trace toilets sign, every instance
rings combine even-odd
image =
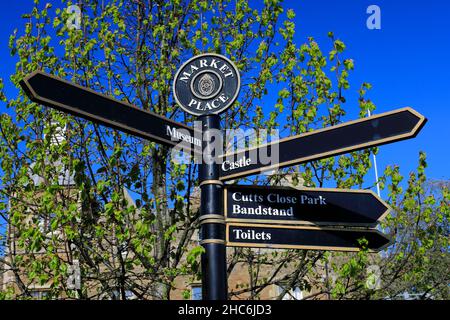
[[[366,239],[368,252],[377,252],[384,249],[391,244],[391,240],[376,229],[334,228],[326,227],[304,226],[269,225],[261,224],[249,224],[227,223],[226,228],[226,236],[227,246],[234,247],[248,247],[274,249],[297,249],[357,252],[361,249],[360,239]]]
[[[386,203],[370,190],[352,190],[319,188],[321,189],[309,188],[296,189],[285,187],[271,187],[236,185],[225,186],[224,194],[225,214],[227,222],[243,222],[281,224],[326,225],[340,225],[372,227],[382,220],[389,212],[390,208]]]

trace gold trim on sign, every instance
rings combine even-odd
[[[173,79],[172,89],[174,98],[179,107],[184,111],[192,115],[199,116],[207,114],[207,113],[196,112],[188,109],[183,106],[180,102],[177,95],[176,90],[176,81],[182,69],[194,60],[206,56],[214,56],[223,59],[229,63],[232,67],[236,73],[238,82],[236,92],[229,103],[226,107],[217,112],[211,112],[211,114],[219,114],[225,111],[233,105],[237,98],[240,92],[241,85],[241,81],[240,72],[235,63],[228,58],[220,54],[214,53],[204,53],[192,57],[182,64],[178,69]]]
[[[226,185],[224,188],[224,215],[227,222],[243,222],[250,221],[264,224],[271,223],[277,224],[302,225],[324,225],[324,226],[337,224],[345,226],[351,226],[362,227],[366,226],[370,227],[374,227],[384,219],[393,210],[384,200],[371,190],[367,189],[350,189],[328,188],[290,187],[278,187],[254,185]],[[267,189],[269,188],[275,191],[280,190],[295,191],[324,192],[347,193],[359,193],[370,194],[385,207],[385,211],[380,216],[375,223],[357,223],[335,222],[322,222],[303,220],[299,220],[295,221],[289,220],[249,219],[232,218],[228,216],[228,209],[227,202],[228,188],[234,188],[234,187],[246,189]]]
[[[269,244],[253,243],[249,242],[247,243],[233,242],[229,240],[229,227],[233,226],[238,227],[252,227],[263,228],[288,229],[318,230],[321,231],[339,231],[346,232],[363,231],[372,233],[376,233],[388,240],[388,244],[376,249],[369,249],[368,252],[378,252],[383,250],[392,244],[392,240],[384,234],[375,229],[342,229],[322,227],[302,226],[290,226],[253,224],[227,223],[225,235],[226,235],[226,245],[236,247],[253,247],[258,248],[281,249],[294,249],[317,250],[340,251],[346,251],[357,252],[361,250],[359,248],[351,247],[316,246],[298,245]]]
[[[210,223],[219,224],[223,224],[225,225],[226,223],[224,219],[205,219],[200,221],[200,225],[207,224],[212,224]]]
[[[225,244],[225,241],[220,239],[204,239],[206,240],[201,240],[200,243],[201,245],[206,244]]]
[[[221,220],[220,219],[224,220],[226,218],[223,215],[219,214],[208,214],[204,215],[201,215],[199,218],[200,221],[208,219],[217,219]]]
[[[54,79],[87,92],[94,94],[98,96],[146,114],[150,116],[153,116],[174,125],[187,130],[191,130],[195,135],[195,131],[199,134],[197,130],[188,126],[157,114],[137,107],[126,102],[118,100],[104,94],[95,91],[89,88],[81,86],[77,84],[38,70],[35,70],[22,79],[22,81],[31,94],[31,100],[38,103],[58,106],[60,108],[68,110],[88,118],[94,119],[99,122],[106,123],[114,126],[115,123],[105,118],[101,118],[99,117],[73,107],[39,96],[29,83],[30,79],[37,75],[42,75],[46,77]],[[184,141],[179,141],[179,142],[170,140],[145,132],[136,129],[120,123],[120,127],[121,127],[132,132],[136,132],[143,136],[147,136],[151,139],[162,141],[168,144],[176,146]],[[199,153],[194,150],[196,149],[194,144],[188,144],[194,153]]]
[[[321,222],[317,221],[317,222],[305,220],[298,220],[294,221],[290,220],[279,220],[257,219],[250,219],[230,218],[226,218],[226,223],[254,223],[259,225],[264,224],[285,225],[289,225],[296,226],[294,225],[303,226],[337,226],[354,227],[365,228],[363,227],[372,228],[376,227],[378,223],[359,223],[337,222],[339,221],[333,222]]]
[[[211,184],[222,185],[222,186],[224,185],[223,181],[219,180],[209,179],[211,180],[205,180],[200,183],[199,186],[200,188],[203,185]]]
[[[250,175],[259,172],[263,172],[278,168],[287,166],[302,162],[312,161],[316,159],[325,158],[340,154],[385,144],[385,143],[399,141],[416,135],[419,129],[423,126],[426,121],[425,117],[410,107],[403,108],[380,114],[347,122],[341,124],[320,129],[285,138],[272,143],[268,143],[231,153],[220,156],[221,160],[231,157],[235,158],[239,155],[250,151],[281,143],[295,139],[302,138],[306,136],[323,133],[323,132],[355,124],[361,122],[368,121],[389,115],[406,111],[410,112],[419,118],[419,120],[415,127],[409,132],[402,134],[382,139],[355,145],[326,152],[320,153],[305,157],[283,162],[268,166],[261,166],[258,168],[224,176],[220,178],[223,181],[231,180],[237,177]]]

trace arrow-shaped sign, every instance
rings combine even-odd
[[[125,102],[120,101],[86,88],[40,71],[35,71],[21,81],[21,86],[29,97],[33,101],[82,118],[146,139],[172,147],[182,143],[184,148],[193,150],[197,153],[201,152],[202,142],[202,135],[187,126],[156,114],[136,107]]]
[[[320,250],[343,251],[359,251],[361,247],[359,240],[364,239],[368,241],[368,247],[369,251],[374,252],[379,251],[387,247],[390,243],[390,239],[378,231],[373,229],[362,229],[324,228],[304,226],[283,226],[277,225],[245,224],[227,223],[226,228],[226,242],[227,246],[238,247],[247,247],[281,249],[301,249]]]
[[[285,224],[331,225],[374,226],[389,213],[390,207],[371,190],[351,190],[324,188],[305,188],[297,189],[286,187],[254,186],[244,185],[229,185],[225,187],[224,198],[225,218],[230,222]]]
[[[272,143],[227,154],[220,157],[221,167],[221,175],[220,179],[224,181],[259,173],[265,171],[294,165],[337,155],[415,137],[426,122],[426,118],[411,108],[407,107],[330,127],[286,138]],[[278,153],[279,157],[277,163],[265,163],[272,151]]]

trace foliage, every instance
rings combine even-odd
[[[284,135],[298,134],[340,123],[349,109],[344,109],[349,88],[349,74],[354,68],[354,60],[345,57],[345,44],[330,33],[330,51],[325,55],[313,37],[298,46],[294,41],[295,28],[293,11],[284,9],[280,0],[268,0],[253,9],[247,1],[214,0],[130,1],[113,0],[106,3],[90,0],[78,1],[82,11],[81,29],[71,29],[66,23],[72,16],[65,10],[72,2],[63,0],[58,6],[36,2],[30,13],[23,15],[25,29],[14,32],[9,43],[11,54],[17,58],[16,71],[9,79],[18,88],[17,95],[6,98],[0,81],[0,98],[7,105],[0,118],[0,212],[7,225],[5,251],[1,261],[5,270],[12,273],[15,285],[1,293],[1,298],[30,298],[38,285],[49,285],[48,299],[58,297],[93,299],[113,298],[126,299],[130,293],[141,299],[171,299],[180,277],[193,282],[200,278],[199,259],[203,249],[193,240],[198,224],[198,204],[195,199],[197,165],[175,163],[167,148],[44,107],[29,100],[19,86],[19,81],[33,70],[42,70],[162,115],[185,122],[195,120],[180,111],[172,98],[171,83],[175,72],[182,62],[201,52],[221,53],[233,60],[241,71],[243,86],[237,103],[223,115],[223,128],[281,128]],[[433,190],[436,194],[427,194],[424,172],[425,156],[421,155],[417,173],[412,173],[404,192],[399,167],[387,167],[382,181],[389,191],[389,198],[396,212],[383,225],[396,240],[395,245],[383,257],[371,255],[364,250],[357,254],[340,254],[295,250],[259,252],[249,249],[234,249],[230,251],[228,274],[240,263],[247,265],[250,281],[239,288],[230,288],[230,297],[243,296],[255,299],[270,285],[285,283],[281,297],[293,287],[316,291],[309,298],[384,298],[404,291],[428,292],[437,298],[448,297],[448,278],[444,267],[448,265],[448,187]],[[378,151],[374,148],[286,169],[272,177],[260,176],[245,179],[261,184],[276,183],[287,174],[309,186],[321,187],[332,183],[341,188],[363,188],[364,179],[371,166],[370,156]],[[366,266],[374,261],[381,265],[384,288],[370,291],[364,286]],[[365,95],[371,84],[363,83],[359,90],[359,106],[355,110],[362,118],[376,107]],[[78,291],[69,286],[70,267],[79,260],[82,283]],[[58,128],[65,128],[65,139],[54,143]],[[259,272],[265,266],[270,266],[270,274]],[[190,293],[183,291],[182,296],[187,299]]]

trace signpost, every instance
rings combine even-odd
[[[220,179],[224,181],[239,178],[269,170],[286,167],[333,156],[415,137],[426,122],[426,118],[411,108],[404,108],[388,112],[326,128],[286,138],[272,143],[227,154],[221,156],[221,168]],[[279,154],[279,161],[275,163],[262,163],[259,154],[269,154],[272,149]]]
[[[225,216],[228,222],[243,222],[279,224],[341,225],[373,227],[389,213],[390,207],[371,190],[353,190],[318,188],[305,188],[297,189],[285,187],[252,186],[244,185],[230,185],[225,187],[224,194],[224,200]]]
[[[265,248],[357,251],[361,248],[360,238],[366,238],[370,251],[378,251],[389,245],[389,239],[378,231],[370,228],[374,226],[388,214],[390,207],[372,192],[365,190],[318,189],[304,188],[300,189],[272,187],[229,185],[224,189],[224,181],[239,178],[269,170],[293,165],[415,137],[426,122],[423,116],[411,108],[405,108],[290,137],[261,146],[223,155],[215,154],[208,144],[215,139],[215,133],[220,132],[220,114],[232,105],[238,96],[240,88],[240,77],[238,68],[227,58],[216,54],[203,54],[192,58],[183,64],[175,76],[173,83],[174,98],[183,110],[198,117],[202,124],[201,132],[182,124],[40,71],[33,72],[21,81],[21,85],[31,100],[67,113],[140,137],[171,147],[178,146],[202,156],[202,162],[199,167],[199,185],[201,189],[200,223],[201,244],[205,249],[202,259],[202,298],[209,300],[227,300],[226,245]],[[266,150],[279,153],[279,161],[275,163],[263,163],[258,156],[262,151],[267,156]],[[210,158],[217,161],[205,161],[205,155]]]
[[[365,229],[352,229],[303,226],[283,226],[277,225],[247,224],[227,223],[226,236],[227,246],[240,247],[271,248],[269,249],[302,249],[319,250],[342,251],[359,251],[361,247],[359,240],[363,238],[367,240],[369,251],[376,252],[385,248],[390,244],[390,240],[377,230]]]

